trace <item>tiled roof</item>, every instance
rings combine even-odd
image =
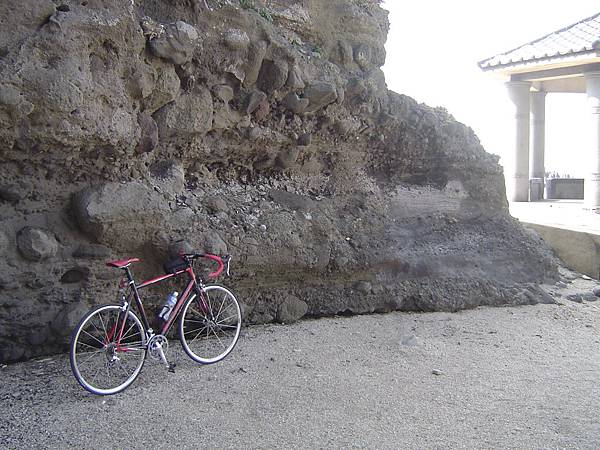
[[[477,64],[483,70],[490,70],[502,66],[507,66],[540,60],[546,60],[554,58],[574,55],[594,51],[600,51],[600,13],[590,17],[509,51],[481,61]]]

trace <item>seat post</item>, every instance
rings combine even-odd
[[[128,280],[130,283],[134,281],[133,278],[132,274],[130,270],[129,265],[127,265],[124,269],[126,273]]]

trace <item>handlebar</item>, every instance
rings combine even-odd
[[[225,270],[227,276],[230,276],[230,264],[232,257],[231,255],[220,256],[211,254],[191,253],[181,253],[180,256],[185,259],[191,260],[199,258],[203,258],[208,259],[215,261],[218,265],[217,270],[208,274],[208,278],[216,278]]]

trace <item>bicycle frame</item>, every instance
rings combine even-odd
[[[203,279],[198,281],[191,265],[185,269],[151,279],[136,285],[135,281],[128,266],[124,268],[127,279],[127,285],[131,287],[129,294],[125,300],[122,317],[126,317],[131,307],[131,294],[133,296],[143,324],[148,333],[152,335],[154,330],[150,327],[140,295],[138,291],[144,288],[178,276],[187,273],[189,277],[188,283],[182,295],[180,295],[168,319],[162,326],[158,334],[166,335],[170,328],[177,318],[184,304],[193,290],[195,290],[199,298],[199,305],[204,311],[208,311],[208,307],[202,293],[202,289],[204,285]],[[120,343],[123,333],[125,325],[125,320],[123,320],[119,332],[119,336],[116,342]]]

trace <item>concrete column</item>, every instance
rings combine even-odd
[[[591,108],[591,125],[588,149],[588,163],[589,170],[586,176],[584,186],[584,202],[586,207],[593,208],[600,208],[600,72],[585,73],[587,97]]]
[[[533,186],[531,185],[530,200],[543,200],[544,185],[545,165],[544,161],[545,155],[545,102],[546,92],[531,92],[530,104],[531,112],[530,125],[531,129],[530,134],[530,157],[529,178],[539,180],[539,184],[537,187],[539,195],[534,198]]]
[[[514,125],[512,131],[512,156],[508,162],[508,169],[505,173],[507,188],[508,201],[525,202],[529,201],[529,137],[530,115],[530,89],[531,83],[527,82],[508,82],[506,85],[509,97],[513,106]]]

